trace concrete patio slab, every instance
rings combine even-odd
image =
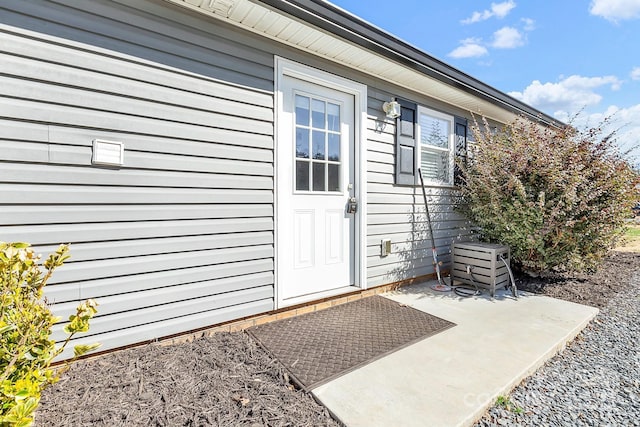
[[[471,426],[495,400],[497,396],[506,394],[572,340],[599,311],[595,308],[537,295],[523,294],[517,301],[505,292],[499,292],[493,301],[486,295],[470,298],[461,298],[452,293],[437,293],[428,288],[432,282],[408,287],[382,295],[391,299],[456,323],[455,327],[396,352],[312,390],[313,394],[347,426]]]

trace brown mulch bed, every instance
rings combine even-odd
[[[150,345],[113,353],[74,364],[58,383],[45,390],[37,414],[36,425],[43,426],[311,426],[339,426],[326,409],[317,403],[309,394],[295,388],[291,383],[283,367],[266,353],[245,333],[229,333],[169,346]],[[603,308],[611,297],[629,284],[631,275],[640,270],[640,253],[613,252],[598,271],[592,274],[571,275],[565,274],[545,279],[525,277],[518,277],[518,289]]]
[[[240,333],[223,333],[191,342],[165,346],[151,345],[116,352],[74,364],[58,383],[45,390],[36,417],[36,425],[41,426],[293,426],[339,426],[324,407],[315,402],[311,395],[296,389],[291,385],[283,367],[269,356],[246,334]]]
[[[640,253],[612,251],[596,272],[575,274],[564,273],[544,278],[537,278],[520,275],[515,279],[519,290],[534,292],[556,298],[600,308],[606,306],[610,298],[622,289],[630,285],[630,279],[634,273],[640,272]]]

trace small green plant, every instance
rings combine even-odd
[[[497,397],[495,404],[496,406],[501,407],[508,411],[518,414],[520,414],[524,412],[523,408],[520,407],[510,400],[510,397],[501,395]]]
[[[481,126],[476,122],[472,129],[476,142],[469,165],[462,165],[464,184],[461,189],[463,202],[460,207],[467,217],[479,227],[482,238],[490,242],[498,242],[509,245],[515,267],[535,275],[541,274],[558,268],[579,271],[597,268],[601,260],[622,238],[632,205],[639,199],[638,189],[639,177],[616,147],[614,135],[603,135],[602,127],[580,130],[570,126],[559,128],[546,127],[525,118],[519,118],[497,133],[485,120]]]
[[[1,335],[0,348],[0,426],[28,426],[32,424],[34,414],[39,402],[41,393],[45,387],[57,381],[61,372],[68,368],[68,363],[57,369],[51,367],[53,360],[60,355],[70,340],[76,333],[89,331],[89,321],[97,312],[95,300],[87,300],[78,306],[75,314],[71,315],[64,331],[68,334],[65,341],[59,347],[50,337],[54,324],[60,320],[52,314],[43,296],[43,289],[56,268],[60,267],[68,258],[69,245],[61,245],[55,253],[51,254],[43,264],[44,273],[38,264],[39,258],[28,243],[10,243],[0,242],[0,331]],[[97,348],[99,344],[79,345],[74,347],[74,359]]]

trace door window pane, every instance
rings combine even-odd
[[[299,95],[296,95],[295,100],[295,117],[296,125],[305,126],[309,126],[309,107],[310,99],[307,97]]]
[[[312,99],[312,127],[318,129],[325,129],[326,120],[325,119],[325,102],[317,99]]]
[[[340,164],[328,164],[328,191],[339,192],[340,190]]]
[[[309,158],[309,130],[305,128],[296,128],[296,157],[301,158]]]
[[[313,159],[320,160],[325,160],[325,137],[326,133],[322,131],[313,130],[312,136],[313,140],[312,142],[313,146]]]
[[[328,160],[333,161],[340,161],[340,135],[332,133],[328,135]]]
[[[295,191],[332,192],[340,192],[342,183],[341,129],[341,105],[316,98],[303,95],[295,95],[295,148],[296,167]]]
[[[327,126],[328,130],[336,132],[340,132],[340,106],[336,104],[328,103],[327,106]]]
[[[325,184],[325,162],[313,162],[313,191],[326,191]]]
[[[296,161],[296,190],[301,191],[309,191],[309,169],[310,163],[305,161]]]

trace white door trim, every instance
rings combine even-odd
[[[354,286],[366,290],[366,215],[367,211],[366,188],[366,134],[367,112],[367,86],[339,76],[280,57],[275,56],[274,96],[274,120],[275,126],[274,157],[274,214],[275,278],[275,309],[289,305],[304,302],[304,299],[284,302],[280,291],[279,276],[280,265],[285,255],[285,247],[278,240],[280,221],[278,194],[281,190],[278,185],[278,141],[290,136],[291,130],[280,124],[279,117],[283,108],[282,80],[286,76],[292,77],[353,95],[355,112],[354,122],[355,156],[356,197],[358,201],[358,210],[355,216],[355,264]],[[314,295],[311,299],[320,298],[327,295]]]

